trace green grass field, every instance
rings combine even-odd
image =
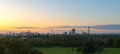
[[[108,48],[104,49],[104,51],[95,53],[98,54],[120,54],[120,48]]]
[[[43,52],[43,54],[79,54],[76,52],[76,48],[72,48],[58,47],[54,47],[50,48],[33,48]],[[95,54],[120,54],[120,48],[106,48],[106,49],[100,52],[96,52]],[[74,49],[73,51],[71,50]],[[78,53],[81,54],[83,53]]]

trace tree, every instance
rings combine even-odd
[[[84,41],[83,45],[78,47],[77,52],[81,52],[80,51],[85,54],[94,54],[96,49],[95,48],[95,44],[93,39],[91,38],[85,38]]]

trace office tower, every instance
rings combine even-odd
[[[72,31],[72,35],[75,35],[76,33],[76,29],[72,29],[71,33]]]
[[[88,36],[90,33],[90,27],[88,25]]]

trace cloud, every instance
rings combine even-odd
[[[9,28],[20,29],[51,29],[53,27],[48,27],[44,28],[36,27],[27,26],[24,26],[20,27],[11,27]]]
[[[89,26],[57,26],[54,28],[87,28]]]
[[[99,29],[112,30],[120,30],[120,24],[111,24],[107,25],[101,25],[91,26],[91,28]]]
[[[90,28],[97,29],[98,29],[111,30],[120,30],[120,24],[110,24],[106,25],[98,25],[90,26]],[[58,26],[55,28],[87,28],[89,26]]]
[[[37,27],[12,27],[10,28],[21,29],[40,29]]]
[[[57,26],[44,28],[36,27],[24,26],[22,27],[12,27],[10,28],[21,29],[50,29],[63,28],[87,28],[89,26]],[[97,29],[112,30],[120,30],[120,24],[110,24],[106,25],[98,25],[90,26],[90,28]]]

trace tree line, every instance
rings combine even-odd
[[[32,49],[29,43],[29,42],[26,41],[21,39],[17,39],[11,38],[13,39],[9,38],[3,38],[1,39],[0,40],[0,54],[42,54],[42,52],[35,50]]]
[[[95,52],[104,50],[104,48],[119,48],[120,46],[120,37],[118,36],[106,36],[102,35],[102,36],[97,35],[83,36],[72,36],[68,35],[70,36],[58,35],[49,36],[47,35],[39,35],[35,36],[29,36],[21,37],[23,36],[14,37],[10,37],[0,38],[0,53],[5,54],[45,54],[39,51],[31,49],[34,47],[53,47],[57,46],[64,47],[75,47],[77,48],[76,52],[83,52],[85,54],[91,54]]]

